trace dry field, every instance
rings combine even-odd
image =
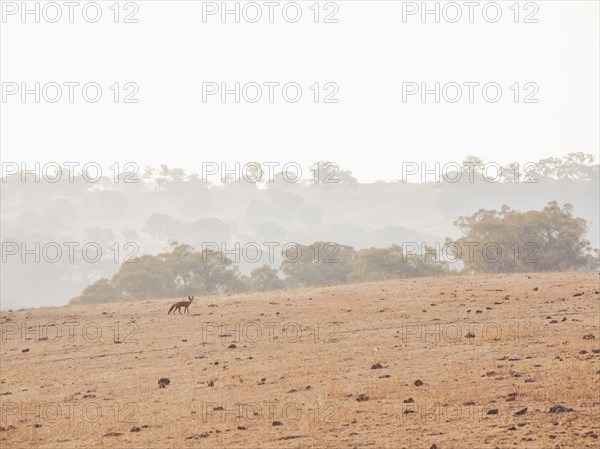
[[[216,297],[196,298],[187,315],[166,316],[172,300],[70,307],[31,309],[1,313],[0,448],[83,448],[189,448],[320,448],[597,448],[600,444],[600,279],[597,273],[547,273],[464,277],[429,278]],[[160,378],[169,378],[167,386],[159,388]]]

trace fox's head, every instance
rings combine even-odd
[[[191,302],[193,301],[194,297],[195,296],[188,296],[188,301]]]

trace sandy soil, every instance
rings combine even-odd
[[[196,298],[188,315],[166,315],[173,300],[25,310],[1,313],[0,447],[78,448],[82,447],[155,448],[302,448],[306,447],[357,448],[597,448],[600,444],[600,278],[598,273],[538,273],[532,274],[429,278],[216,297]],[[164,389],[159,387],[160,378],[170,379]]]

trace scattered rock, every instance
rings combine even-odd
[[[364,394],[359,394],[356,400],[359,402],[369,401],[369,397]]]
[[[538,291],[539,289],[540,288],[537,287],[533,288],[533,291]]]
[[[416,379],[418,380],[415,380],[414,385],[418,387],[423,385],[423,383],[420,379]]]
[[[209,434],[208,432],[203,432],[203,433],[187,437],[186,438],[187,440],[192,439],[199,439],[206,438],[210,435]]]
[[[371,366],[371,369],[383,369],[383,365],[382,367],[381,363],[376,363]]]
[[[491,409],[487,411],[487,415],[494,415],[498,414],[498,409]]]
[[[555,405],[551,407],[549,411],[551,413],[556,413],[571,412],[575,411],[571,408],[570,408],[560,405]]]
[[[583,336],[583,339],[586,340],[594,340],[597,338],[592,334],[587,334]]]
[[[109,432],[105,434],[104,437],[117,437],[122,435],[122,433],[118,432]]]
[[[140,429],[142,428],[138,427],[135,426],[131,428],[130,432],[139,432],[142,430]]]
[[[238,426],[237,429],[240,430],[246,430],[248,429],[244,426]]]
[[[207,385],[210,387],[213,387],[214,385],[214,381],[210,380],[212,381],[209,381]]]
[[[466,338],[475,338],[475,334],[471,332],[470,332],[466,334],[465,337]]]
[[[279,421],[273,421],[272,424],[274,426],[279,426],[283,425],[283,423]]]
[[[22,353],[26,353],[30,351],[30,349],[28,348],[26,348],[22,350]]]
[[[382,378],[390,378],[391,376],[390,374],[386,374],[378,377],[381,379]]]
[[[288,440],[300,438],[304,438],[307,436],[297,435],[290,435],[288,436],[284,436],[279,438],[279,440]]]
[[[238,347],[236,345],[232,343],[232,345],[231,343],[228,347],[228,349],[234,349]]]
[[[162,378],[158,380],[159,388],[165,388],[166,386],[170,384],[170,379],[166,378]]]
[[[410,398],[403,400],[403,403],[414,403],[414,399],[412,397],[408,397]]]
[[[583,292],[580,292],[576,293],[572,296],[575,297],[579,297],[584,295],[584,293]]]
[[[525,415],[523,414],[527,413],[528,409],[528,408],[526,407],[514,413],[515,416]]]

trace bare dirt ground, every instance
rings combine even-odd
[[[361,447],[380,448],[597,448],[600,444],[600,278],[598,273],[540,273],[532,274],[429,278],[216,297],[196,298],[187,315],[166,316],[172,300],[70,307],[32,309],[1,313],[0,440],[1,448],[25,447],[250,448]],[[161,378],[170,380],[162,389],[158,384]]]

